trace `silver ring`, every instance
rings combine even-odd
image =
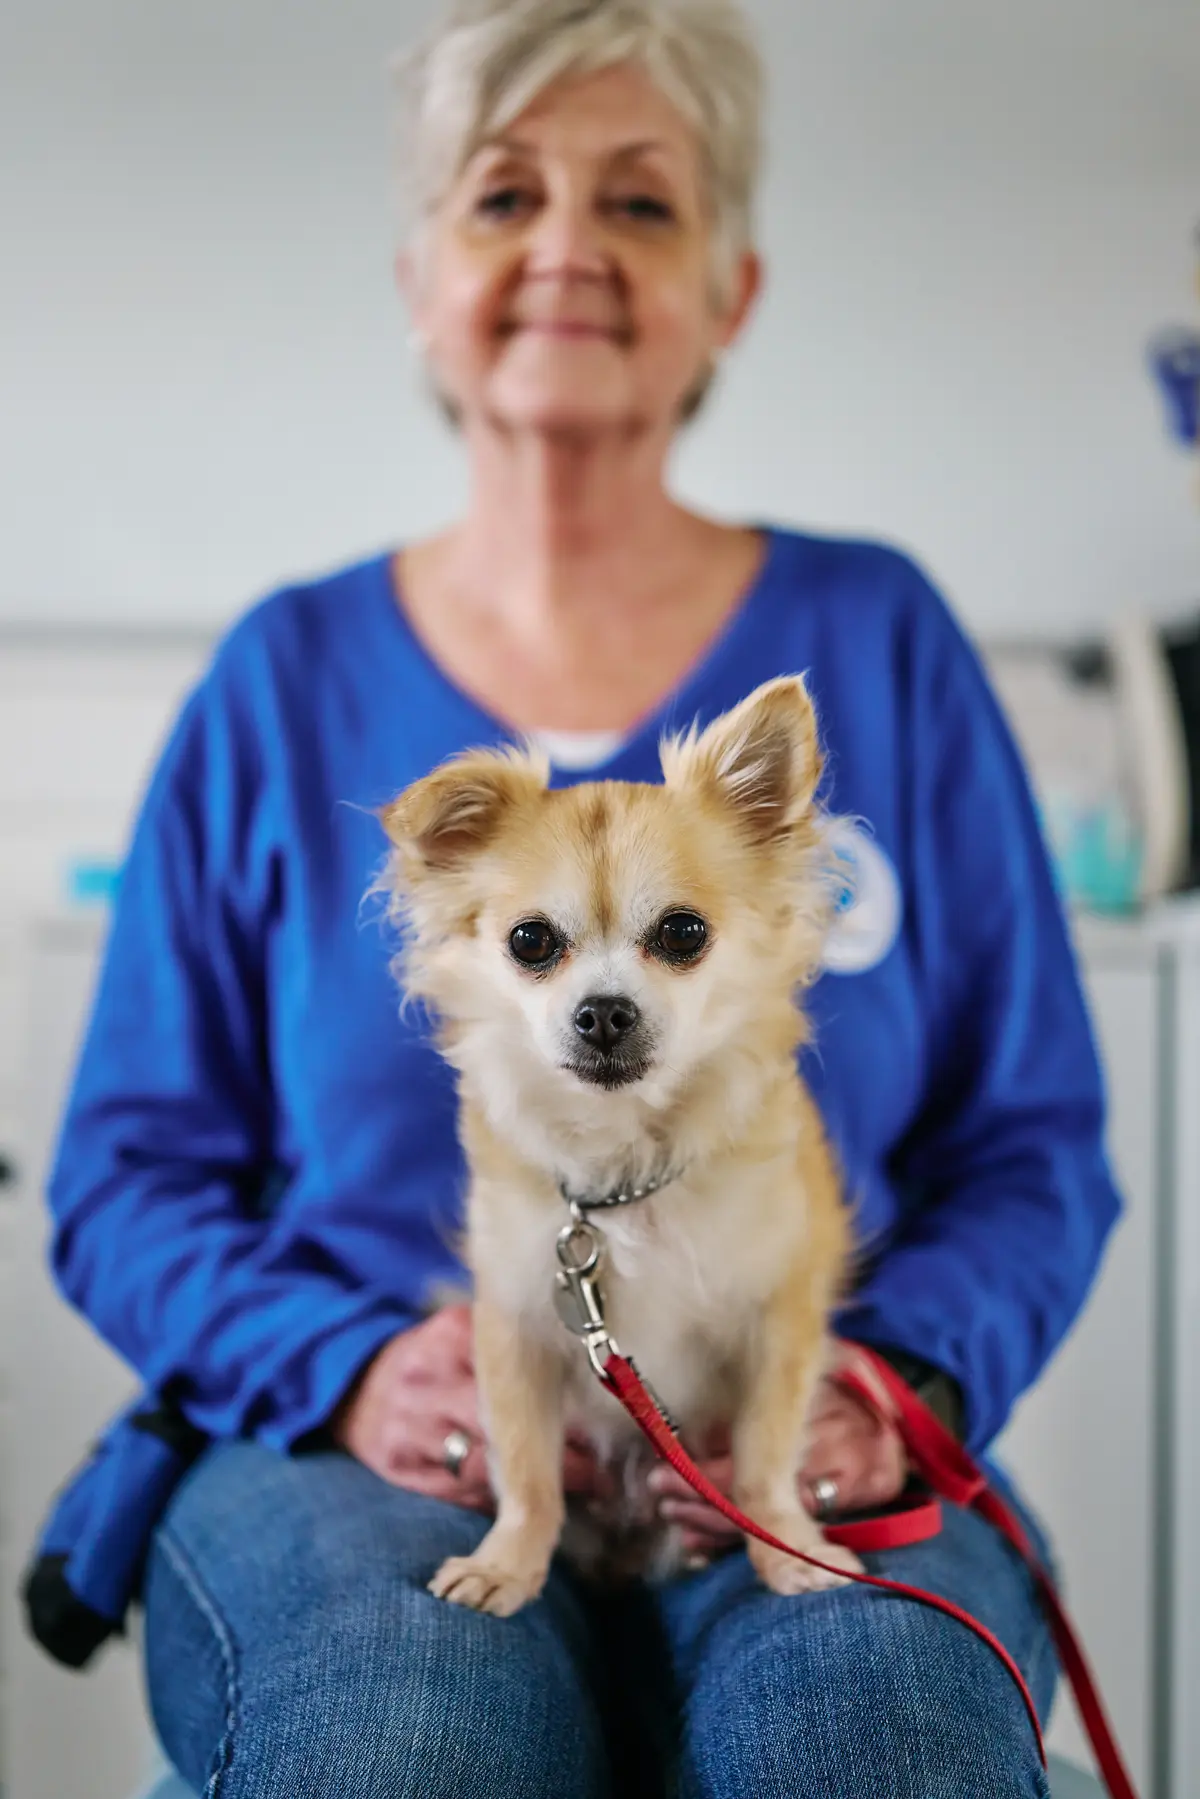
[[[819,1520],[825,1520],[836,1510],[839,1496],[838,1482],[829,1477],[821,1477],[810,1484],[815,1517]]]
[[[443,1465],[453,1478],[459,1478],[464,1464],[472,1446],[471,1438],[463,1430],[456,1428],[448,1432],[443,1441]]]

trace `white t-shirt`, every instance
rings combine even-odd
[[[592,731],[534,730],[527,734],[530,742],[545,752],[554,766],[567,771],[577,771],[597,768],[608,762],[624,742],[624,733],[618,730]]]

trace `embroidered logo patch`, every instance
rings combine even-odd
[[[832,871],[836,885],[835,917],[826,938],[823,957],[825,970],[840,974],[861,973],[879,964],[891,950],[898,936],[902,914],[902,897],[898,877],[888,857],[862,827],[848,819],[831,819],[827,827],[827,840],[832,853]]]

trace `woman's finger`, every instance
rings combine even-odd
[[[480,1421],[477,1392],[472,1382],[460,1378],[450,1381],[440,1380],[426,1386],[404,1387],[391,1394],[384,1425],[387,1442],[400,1455],[408,1454],[415,1460],[439,1462],[445,1460],[447,1438],[457,1432],[466,1436],[473,1445],[485,1441]]]
[[[670,1464],[662,1463],[649,1472],[648,1482],[651,1492],[660,1498],[697,1499],[695,1489]],[[727,1496],[732,1485],[732,1458],[724,1455],[697,1462],[698,1468],[717,1489]]]
[[[810,1511],[818,1510],[812,1494],[812,1482],[831,1478],[838,1487],[837,1510],[853,1510],[888,1502],[902,1490],[906,1476],[906,1460],[900,1439],[892,1430],[860,1429],[853,1415],[837,1411],[813,1429],[808,1456],[800,1478],[801,1497]],[[693,1489],[676,1470],[663,1463],[650,1472],[648,1483],[659,1502],[700,1504]],[[732,1483],[732,1463],[730,1457],[719,1457],[700,1465],[703,1471],[721,1491],[728,1492]]]
[[[478,1509],[482,1503],[493,1506],[486,1444],[481,1432],[470,1430],[452,1416],[423,1413],[395,1420],[388,1439],[387,1475],[395,1484]],[[466,1440],[466,1454],[459,1456],[462,1440]]]
[[[459,1376],[439,1383],[425,1393],[405,1395],[401,1408],[406,1415],[422,1414],[431,1418],[444,1432],[453,1429],[463,1430],[474,1439],[482,1440],[484,1436],[480,1414],[478,1390],[473,1379]]]
[[[439,1407],[410,1409],[394,1412],[389,1420],[384,1434],[385,1450],[389,1473],[399,1476],[436,1469],[441,1470],[451,1478],[488,1481],[486,1445],[481,1431],[471,1423],[471,1407],[460,1405],[453,1410],[442,1411]],[[466,1443],[466,1454],[458,1456],[463,1439]]]
[[[807,1508],[815,1514],[819,1511],[813,1490],[815,1484],[823,1480],[832,1481],[838,1491],[833,1510],[841,1511],[865,1509],[889,1502],[902,1491],[906,1478],[906,1463],[903,1451],[890,1443],[882,1442],[868,1446],[848,1444],[828,1459],[809,1461],[800,1477],[801,1497]]]
[[[714,1508],[697,1499],[692,1501],[676,1500],[663,1500],[658,1507],[659,1515],[666,1522],[677,1525],[683,1530],[713,1543],[726,1543],[739,1539],[743,1534],[739,1528]]]
[[[408,1484],[410,1475],[427,1476],[432,1469],[442,1470],[450,1480],[490,1490],[486,1443],[479,1425],[474,1389],[465,1383],[448,1390],[430,1391],[429,1404],[423,1404],[421,1396],[409,1395],[404,1406],[390,1421],[387,1450],[388,1473]],[[594,1452],[569,1440],[564,1449],[563,1478],[564,1492],[603,1498],[615,1490],[612,1475],[597,1462]],[[469,1440],[469,1449],[456,1477],[451,1470],[447,1444],[457,1432]],[[456,1488],[436,1481],[437,1496],[455,1497]]]
[[[805,1459],[807,1465],[837,1454],[846,1445],[877,1445],[885,1435],[891,1434],[891,1427],[858,1412],[834,1408],[814,1420],[809,1429]]]
[[[466,1455],[459,1462],[449,1456],[444,1437],[431,1446],[416,1446],[411,1438],[405,1438],[396,1444],[388,1458],[388,1473],[398,1484],[411,1485],[417,1480],[437,1485],[439,1496],[454,1498],[457,1493],[468,1489],[490,1493],[490,1479],[485,1446],[479,1441],[471,1442]]]
[[[481,1510],[495,1509],[482,1445],[473,1445],[457,1476],[453,1475],[443,1460],[437,1460],[422,1451],[409,1436],[401,1436],[373,1452],[368,1449],[358,1459],[389,1484]]]
[[[409,1470],[401,1478],[393,1477],[392,1484],[437,1500],[491,1516],[495,1508],[494,1498],[487,1484],[476,1479],[462,1477],[455,1479],[442,1470],[428,1468],[423,1470]]]

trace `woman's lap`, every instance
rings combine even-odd
[[[472,1548],[487,1524],[470,1513],[391,1488],[338,1453],[287,1459],[242,1443],[211,1451],[182,1487],[156,1539],[146,1583],[148,1677],[152,1704],[166,1750],[192,1784],[215,1799],[470,1799],[486,1794],[544,1799],[677,1792],[681,1799],[858,1799],[1043,1794],[1033,1738],[1014,1686],[994,1656],[959,1625],[919,1606],[860,1589],[787,1600],[764,1591],[740,1554],[654,1592],[590,1604],[567,1574],[555,1572],[542,1601],[509,1621],[477,1616],[431,1598],[423,1585],[444,1555]],[[957,1599],[993,1628],[1017,1659],[1045,1711],[1053,1688],[1053,1659],[1029,1584],[1011,1554],[982,1521],[951,1511],[940,1539],[876,1559],[881,1570]]]
[[[236,1443],[211,1452],[185,1482],[157,1535],[145,1584],[147,1668],[151,1706],[165,1748],[185,1779],[218,1799],[441,1799],[509,1793],[598,1795],[604,1791],[603,1748],[584,1669],[591,1643],[582,1609],[566,1581],[555,1579],[543,1603],[506,1622],[453,1609],[425,1592],[425,1583],[445,1555],[470,1551],[487,1522],[465,1511],[390,1488],[348,1457],[334,1453],[288,1459],[252,1445]]]
[[[698,1581],[677,1583],[661,1595],[685,1708],[681,1790],[690,1799],[732,1799],[733,1794],[796,1795],[808,1799],[971,1799],[1046,1793],[1035,1740],[1019,1691],[992,1651],[960,1625],[929,1608],[860,1586],[791,1600],[771,1594],[756,1580],[744,1555],[720,1563]],[[967,1609],[999,1637],[1022,1669],[1043,1718],[1048,1715],[1056,1681],[1053,1649],[1028,1576],[994,1531],[976,1516],[947,1507],[942,1534],[927,1544],[867,1558],[870,1570],[940,1594]]]

